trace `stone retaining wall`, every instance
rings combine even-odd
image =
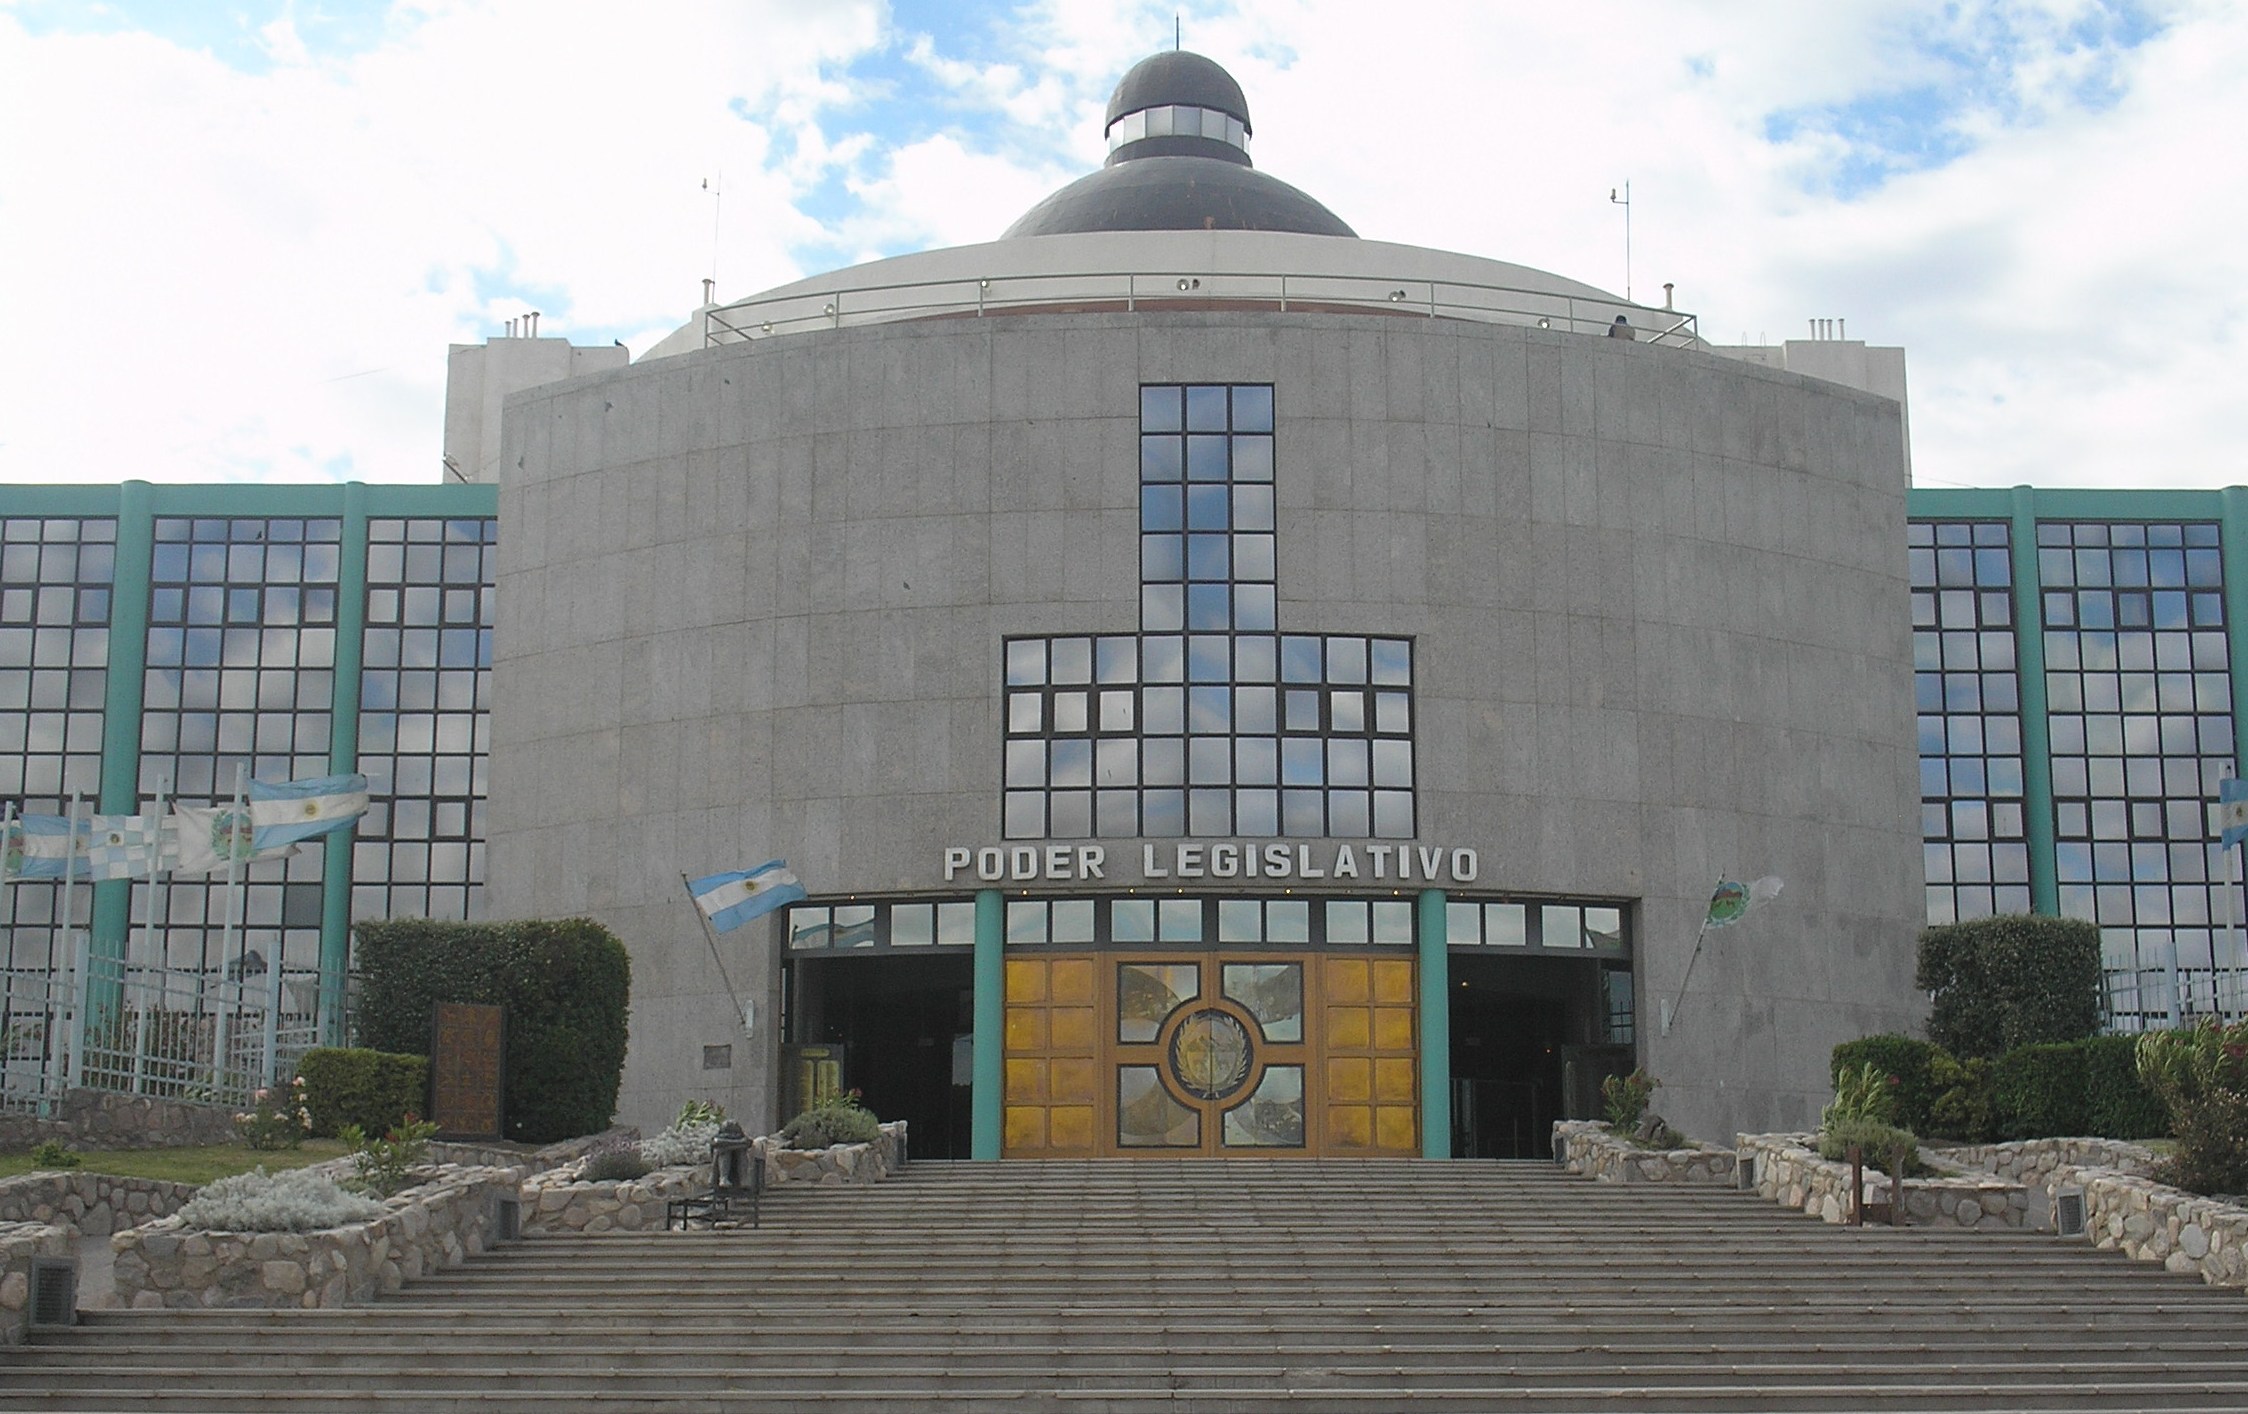
[[[2157,1183],[2150,1178],[2109,1168],[2061,1168],[2053,1170],[2049,1180],[2055,1188],[2073,1185],[2084,1190],[2087,1234],[2098,1247],[2120,1250],[2136,1260],[2161,1262],[2169,1272],[2198,1273],[2207,1284],[2238,1287],[2248,1286],[2248,1208],[2195,1195]]]
[[[1559,1121],[1554,1124],[1552,1141],[1556,1158],[1569,1172],[1584,1174],[1601,1181],[1628,1183],[1693,1183],[1732,1186],[1735,1181],[1736,1157],[1733,1152],[1704,1145],[1672,1150],[1647,1149],[1615,1134],[1607,1124],[1597,1121]]]
[[[102,1236],[171,1215],[197,1191],[196,1185],[77,1171],[40,1171],[0,1181],[0,1221],[56,1224],[77,1235]]]
[[[815,1150],[797,1150],[784,1147],[768,1136],[752,1141],[765,1164],[767,1184],[809,1184],[832,1187],[874,1184],[903,1166],[908,1122],[894,1121],[880,1125],[877,1139],[870,1144],[847,1145]]]
[[[433,1141],[429,1147],[429,1158],[434,1163],[473,1167],[509,1168],[527,1176],[581,1161],[588,1153],[603,1148],[636,1145],[641,1132],[635,1127],[615,1127],[598,1134],[558,1141],[535,1150],[476,1141]]]
[[[523,1183],[522,1229],[523,1233],[636,1231],[661,1229],[665,1222],[667,1202],[706,1191],[711,1181],[707,1162],[655,1170],[639,1179],[610,1182],[580,1182],[576,1163],[530,1177]],[[883,1124],[875,1142],[816,1150],[788,1150],[768,1136],[751,1140],[752,1154],[764,1167],[767,1188],[788,1184],[835,1187],[869,1185],[898,1170],[906,1142],[906,1121]]]
[[[68,1228],[55,1224],[19,1221],[0,1221],[0,1347],[22,1343],[28,1326],[32,1263],[35,1258],[71,1258],[75,1252],[75,1236]]]
[[[2140,1144],[2100,1138],[2051,1138],[1991,1144],[1953,1147],[1929,1151],[1959,1166],[1986,1170],[2004,1178],[2026,1183],[2039,1182],[2061,1167],[2095,1167],[2142,1175],[2151,1172],[2157,1158],[2153,1151]]]
[[[657,1169],[639,1179],[610,1182],[584,1182],[576,1180],[574,1166],[532,1176],[522,1183],[521,1231],[525,1234],[660,1230],[664,1226],[667,1201],[705,1191],[711,1178],[707,1164]]]
[[[205,1102],[132,1095],[80,1088],[65,1092],[55,1117],[45,1118],[13,1113],[0,1114],[0,1149],[25,1149],[51,1139],[73,1147],[112,1149],[151,1149],[231,1143],[237,1138],[233,1106]]]
[[[186,1230],[175,1216],[113,1236],[114,1279],[118,1305],[134,1307],[330,1307],[363,1305],[424,1272],[454,1265],[487,1246],[497,1197],[516,1197],[519,1183],[510,1169],[446,1167],[432,1180],[387,1199],[388,1215],[370,1222],[310,1233],[223,1233]]]
[[[1814,1136],[1806,1134],[1738,1135],[1737,1148],[1743,1162],[1753,1162],[1756,1191],[1767,1199],[1834,1223],[1848,1222],[1850,1214],[1850,1169],[1847,1163],[1823,1160],[1814,1149]],[[2044,1225],[2044,1191],[1984,1173],[1905,1180],[1904,1226],[2029,1229]],[[1870,1204],[1891,1201],[1893,1182],[1870,1165],[1864,1169],[1862,1199]]]

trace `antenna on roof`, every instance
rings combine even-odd
[[[1620,199],[1616,189],[1612,187],[1609,199],[1611,203],[1622,207],[1624,216],[1624,249],[1626,269],[1626,301],[1631,301],[1631,203],[1630,184],[1628,180],[1623,186]]]
[[[702,189],[710,194],[713,199],[713,238],[710,277],[706,284],[714,287],[717,278],[720,240],[720,222],[722,214],[722,169],[717,179],[705,177],[702,181]]]
[[[1183,49],[1183,23],[1180,12],[1174,12],[1174,47],[1175,51]]]

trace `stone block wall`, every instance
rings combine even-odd
[[[0,1346],[21,1344],[28,1327],[32,1263],[37,1258],[70,1258],[75,1252],[75,1237],[67,1227],[49,1223],[8,1220],[0,1222]]]
[[[113,1236],[115,1291],[121,1307],[333,1307],[363,1305],[426,1272],[454,1265],[487,1246],[496,1198],[517,1195],[519,1185],[512,1171],[496,1168],[445,1168],[435,1179],[390,1198],[388,1215],[367,1223],[308,1233],[223,1233],[186,1230],[175,1216]]]
[[[77,1235],[103,1236],[172,1215],[197,1191],[196,1185],[77,1171],[40,1171],[0,1181],[0,1221],[56,1224]]]
[[[234,1106],[197,1101],[136,1095],[80,1088],[66,1092],[54,1118],[9,1113],[0,1115],[0,1149],[23,1149],[51,1139],[75,1147],[110,1149],[152,1149],[227,1143],[235,1141]]]
[[[2087,1234],[2098,1247],[2119,1250],[2136,1260],[2159,1262],[2170,1272],[2199,1274],[2207,1284],[2238,1287],[2248,1286],[2248,1208],[2184,1192],[2140,1175],[2109,1169],[2054,1169],[2053,1186],[2076,1185],[2084,1190]]]
[[[1999,1176],[2025,1183],[2042,1183],[2060,1168],[2100,1168],[2141,1175],[2151,1172],[2157,1157],[2144,1145],[2124,1141],[2094,1138],[2050,1138],[1948,1148],[1927,1152],[1959,1166],[1986,1170]]]
[[[700,1193],[710,1185],[707,1164],[658,1169],[639,1179],[613,1182],[585,1182],[577,1180],[574,1167],[529,1177],[522,1185],[521,1231],[526,1235],[538,1233],[598,1233],[663,1229],[667,1202]]]
[[[1731,1186],[1735,1183],[1736,1159],[1734,1152],[1703,1145],[1671,1151],[1641,1148],[1616,1134],[1604,1123],[1596,1121],[1558,1121],[1553,1128],[1553,1146],[1558,1161],[1570,1172],[1583,1174],[1602,1181],[1628,1183],[1695,1183]]]
[[[1821,1158],[1813,1147],[1814,1136],[1806,1134],[1741,1135],[1736,1140],[1742,1162],[1753,1162],[1756,1191],[1765,1198],[1832,1223],[1847,1223],[1850,1215],[1850,1166]],[[1986,1174],[1907,1179],[1904,1185],[1904,1225],[2023,1229],[2036,1228],[2038,1203],[2027,1186]],[[1861,1199],[1869,1204],[1891,1202],[1894,1187],[1890,1177],[1869,1166],[1864,1171]]]
[[[826,1187],[872,1185],[900,1169],[905,1151],[907,1122],[897,1121],[883,1124],[874,1143],[800,1151],[781,1146],[769,1136],[754,1140],[755,1149],[765,1163],[767,1186],[782,1184],[809,1184]]]

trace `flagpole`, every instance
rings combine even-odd
[[[750,1022],[741,999],[726,969],[716,936],[709,919],[695,899],[690,878],[683,870],[680,875],[683,887],[689,894],[691,908],[698,920],[712,955],[717,971],[733,1005],[736,1022],[748,1033]]]
[[[233,959],[233,939],[237,918],[237,885],[241,870],[240,851],[236,848],[235,831],[248,823],[246,816],[246,764],[238,761],[232,812],[222,823],[221,836],[225,840],[226,870],[220,971],[216,986],[220,1007],[217,1022],[213,1080],[222,1100],[228,1098],[224,1093],[230,1050],[230,1005],[227,988],[229,965]],[[242,990],[237,979],[233,1000],[239,1001]]]
[[[1681,1005],[1693,970],[1701,953],[1709,926],[1710,907],[1705,903],[1702,921],[1697,930],[1695,944],[1689,959],[1689,964],[1676,991],[1676,1002],[1661,1003],[1660,1034],[1666,1037],[1669,1033],[1678,1009]],[[1724,884],[1725,876],[1721,873],[1712,887],[1713,897],[1716,888]]]
[[[73,790],[64,843],[64,860],[60,898],[64,945],[69,948],[75,984],[75,1001],[70,1052],[66,1070],[66,1089],[78,1088],[84,1075],[84,1052],[90,1032],[90,950],[78,939],[75,927],[75,910],[71,890],[77,852],[77,839],[81,802],[80,792]]]
[[[2248,993],[2244,993],[2242,982],[2242,942],[2239,929],[2237,895],[2240,885],[2238,849],[2227,847],[2223,849],[2226,861],[2226,884],[2223,892],[2226,902],[2228,936],[2233,944],[2234,958],[2230,969],[2234,983],[2233,1006],[2248,1017]],[[2220,1024],[2226,1020],[2225,1006],[2220,998],[2216,1007]],[[2212,991],[2216,990],[2216,972],[2212,967]]]

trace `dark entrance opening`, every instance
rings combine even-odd
[[[970,1149],[970,1045],[973,1021],[973,957],[891,955],[792,958],[787,963],[788,1018],[784,1042],[792,1046],[841,1046],[843,1055],[841,1085],[860,1089],[865,1104],[884,1120],[906,1119],[913,1158],[969,1158]],[[786,1115],[796,1107],[784,1075],[781,1112]]]
[[[1551,1158],[1551,1125],[1558,1119],[1599,1117],[1601,1079],[1612,1073],[1628,1073],[1633,1064],[1628,965],[1587,958],[1495,956],[1481,950],[1449,954],[1453,1155],[1464,1158]]]

